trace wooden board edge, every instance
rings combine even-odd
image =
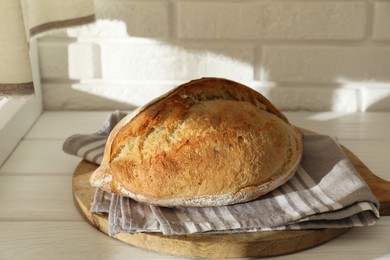
[[[337,229],[302,230],[261,232],[228,234],[204,234],[182,235],[174,235],[166,236],[159,233],[122,233],[112,236],[114,238],[131,245],[160,253],[178,256],[228,258],[253,257],[266,257],[283,255],[300,251],[315,247],[337,237],[346,232],[350,228],[341,228]],[[102,232],[108,235],[108,219],[106,215],[92,213],[90,209],[94,188],[89,185],[88,179],[94,169],[98,166],[82,160],[77,167],[73,176],[73,195],[81,213],[90,224]],[[85,196],[87,194],[80,187],[81,184],[85,187],[90,187],[89,195]]]

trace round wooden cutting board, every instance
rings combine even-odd
[[[338,236],[347,231],[349,229],[343,228],[338,229],[303,230],[291,231],[278,231],[249,233],[227,234],[207,234],[179,235],[166,236],[159,233],[140,233],[134,234],[122,233],[113,237],[131,245],[162,253],[173,255],[196,257],[228,258],[251,257],[262,257],[273,256],[291,253],[317,246]],[[94,195],[95,189],[89,185],[89,178],[92,173],[98,166],[82,160],[75,170],[73,177],[73,191],[76,202],[89,223],[104,233],[108,234],[108,222],[107,215],[95,214],[90,212],[91,203]],[[380,211],[381,215],[390,215],[390,183],[375,176],[354,154],[344,147],[342,148],[352,162],[356,169],[369,185],[380,203]]]

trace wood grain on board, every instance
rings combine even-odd
[[[281,255],[296,252],[317,246],[342,234],[348,230],[347,228],[336,228],[334,229],[304,230],[277,231],[248,233],[226,234],[202,234],[180,235],[171,235],[167,236],[159,233],[138,233],[134,234],[126,233],[120,233],[113,237],[131,245],[166,254],[196,257],[231,258],[246,257],[263,257]],[[108,234],[108,222],[107,215],[90,213],[91,204],[95,189],[89,185],[89,178],[92,173],[97,167],[97,165],[82,160],[75,170],[73,177],[73,191],[75,199],[82,213],[89,223],[104,233]],[[380,203],[380,211],[381,215],[390,215],[390,182],[381,179],[376,176],[349,150],[343,147],[344,152],[349,158],[356,169],[369,185]]]

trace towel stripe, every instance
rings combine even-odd
[[[121,232],[161,232],[166,235],[195,233],[200,232],[244,232],[314,228],[327,228],[373,225],[380,216],[377,208],[378,202],[368,188],[362,190],[363,185],[351,165],[341,163],[344,159],[340,149],[330,137],[317,135],[304,137],[304,154],[301,166],[294,177],[284,185],[262,197],[253,201],[224,207],[175,209],[163,208],[142,204],[130,199],[96,190],[92,210],[98,212],[109,212],[109,234],[113,235]],[[99,132],[89,135],[73,135],[66,140],[63,146],[65,152],[84,158],[89,161],[99,164],[103,158],[105,142],[109,133],[114,127],[127,113],[117,111],[109,115],[102,128]],[[342,181],[349,181],[343,173],[347,170],[353,180],[345,185],[346,189],[341,192],[339,187],[336,194],[332,188],[332,183],[337,183],[342,177]],[[333,170],[325,172],[328,168]]]
[[[292,217],[294,219],[298,219],[300,215],[291,205],[287,198],[281,193],[280,189],[277,189],[273,191],[272,194],[274,198],[277,202],[278,203],[280,208],[282,208],[287,215]]]
[[[343,206],[339,203],[334,201],[325,194],[311,178],[309,174],[306,172],[304,168],[300,166],[297,172],[307,186],[311,187],[311,189],[313,193],[320,203],[321,201],[323,205],[319,207],[320,211],[322,212],[330,210],[334,210],[341,209]]]
[[[286,183],[286,185],[284,185],[280,188],[284,191],[285,196],[287,196],[289,200],[290,204],[296,204],[299,206],[295,206],[295,207],[298,213],[299,211],[300,217],[305,217],[309,215],[315,214],[315,212],[304,200],[297,192],[293,190],[289,183]]]
[[[300,198],[310,209],[310,210],[314,212],[313,214],[316,214],[320,212],[320,210],[312,203],[311,202],[315,197],[311,191],[311,190],[304,188],[304,186],[302,183],[302,179],[300,179],[297,173],[289,182],[289,183],[291,186],[293,191],[299,191],[304,194],[301,195]]]

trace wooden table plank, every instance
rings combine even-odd
[[[28,221],[26,220],[42,221],[46,220],[51,221],[57,220],[70,221],[84,221],[73,202],[71,183],[71,176],[0,176],[0,189],[1,193],[0,200],[0,221]]]
[[[365,163],[367,167],[379,177],[390,181],[390,150],[389,152],[390,144],[390,140],[373,140],[351,139],[341,139],[340,143],[347,147]]]
[[[0,170],[0,244],[0,259],[112,259],[116,260],[133,259],[182,259],[155,253],[127,245],[109,237],[91,227],[84,221],[74,205],[71,190],[71,174],[79,159],[62,153],[61,147],[64,139],[75,133],[92,133],[100,128],[109,112],[63,112],[44,112],[34,126]],[[390,113],[345,113],[323,112],[319,113],[307,112],[287,112],[286,114],[292,123],[322,133],[338,136],[343,144],[351,150],[375,173],[380,177],[390,180],[390,164],[388,148],[390,144]],[[390,217],[384,217],[373,227],[355,228],[338,238],[318,247],[295,254],[279,257],[274,259],[332,259],[336,258],[349,259],[390,259]]]
[[[286,115],[292,124],[323,134],[331,135],[346,139],[363,139],[390,140],[389,130],[390,128],[390,115],[387,113],[374,112],[368,113],[346,113],[324,112],[317,113],[307,112],[285,112]]]
[[[25,137],[25,139],[64,139],[76,133],[89,134],[95,132],[100,129],[103,125],[104,121],[109,113],[108,111],[98,112],[74,111],[63,111],[59,112],[44,112],[29,132]]]
[[[0,242],[0,259],[15,260],[25,259],[32,260],[52,259],[61,260],[81,259],[85,260],[92,259],[97,260],[102,259],[108,259],[113,260],[118,259],[173,259],[169,256],[158,254],[127,245],[119,241],[110,238],[95,229],[85,222],[0,222]]]
[[[33,260],[44,259],[56,259],[60,260],[81,259],[92,259],[96,260],[101,259],[119,260],[124,259],[148,259],[152,260],[157,259],[187,259],[189,258],[175,257],[164,254],[160,254],[130,246],[107,236],[93,228],[85,222],[0,222],[0,242],[0,259],[14,260],[25,259]],[[299,253],[278,257],[268,259],[310,260],[315,259],[351,259],[355,260],[378,259],[389,259],[390,253],[388,235],[386,231],[390,229],[390,222],[379,222],[376,226],[365,228],[356,228],[349,231],[339,238],[322,245]]]
[[[14,151],[0,169],[0,175],[65,175],[70,176],[73,172],[80,160],[78,157],[69,155],[62,151],[62,146],[65,140],[59,140],[55,139],[50,140],[40,139],[28,139],[21,141]]]

